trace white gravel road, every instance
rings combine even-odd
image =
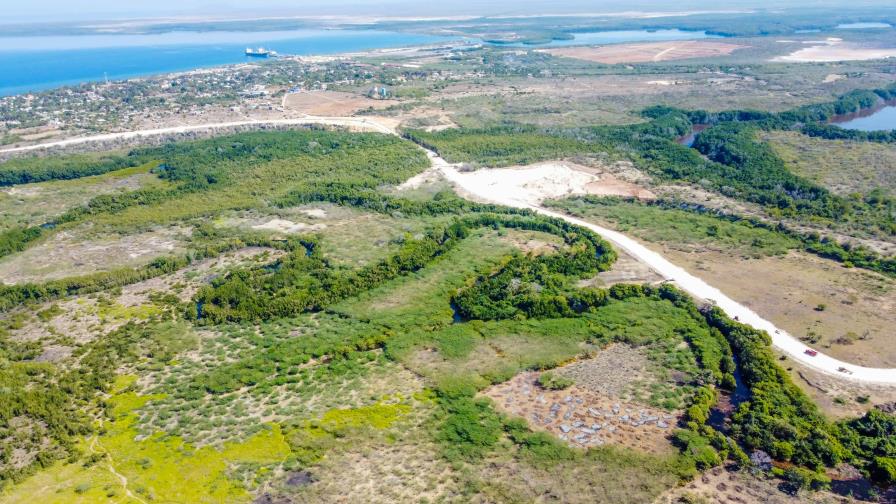
[[[462,173],[446,162],[430,153],[430,157],[446,178],[465,193],[490,202],[510,206],[530,209],[541,214],[561,219],[594,231],[616,246],[649,266],[659,274],[696,298],[712,301],[729,316],[758,329],[765,330],[771,336],[773,345],[792,359],[823,373],[848,380],[859,382],[888,385],[896,385],[896,369],[862,367],[844,362],[819,352],[814,356],[804,353],[811,348],[756,313],[690,273],[672,263],[656,252],[620,233],[565,214],[546,209],[539,204],[543,198],[583,192],[575,186],[562,187],[565,182],[573,183],[579,178],[575,175],[564,176],[554,172],[541,174],[544,178],[538,179],[538,172],[515,169],[496,169]]]

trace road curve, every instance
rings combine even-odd
[[[482,187],[473,183],[453,166],[431,154],[434,165],[443,173],[446,178],[467,193],[494,203],[533,210],[540,214],[561,219],[575,225],[584,227],[597,233],[617,247],[646,264],[663,277],[674,282],[678,287],[699,299],[711,300],[729,316],[753,327],[767,332],[771,337],[773,345],[792,359],[810,368],[831,376],[851,381],[879,385],[896,385],[896,369],[862,367],[838,360],[819,352],[814,357],[805,353],[810,348],[791,335],[779,328],[750,309],[727,296],[717,289],[634,240],[618,232],[524,201],[500,197],[500,191],[494,192],[484,191]]]
[[[862,367],[841,361],[819,352],[814,357],[804,353],[810,348],[788,333],[780,329],[745,306],[733,300],[717,289],[672,263],[659,254],[623,234],[562,213],[555,212],[529,202],[507,198],[495,198],[496,194],[488,194],[439,156],[427,150],[427,154],[433,165],[451,182],[466,192],[482,199],[503,205],[530,209],[544,215],[561,219],[576,225],[590,229],[650,267],[665,278],[675,282],[680,288],[697,298],[711,300],[729,316],[758,329],[765,330],[771,337],[773,345],[794,360],[810,368],[831,376],[854,382],[892,386],[896,384],[896,369]],[[350,127],[392,135],[397,134],[395,130],[367,118],[307,116],[299,119],[250,120],[164,128],[104,134],[70,139],[28,146],[0,149],[0,154],[32,151],[46,148],[63,147],[90,143],[247,126],[282,126],[325,125]]]

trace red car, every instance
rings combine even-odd
[[[806,349],[804,353],[807,355],[812,356],[812,357],[817,356],[818,352],[814,350],[810,349]]]

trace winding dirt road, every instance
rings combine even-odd
[[[474,173],[461,173],[452,165],[431,151],[426,151],[434,167],[449,181],[468,194],[490,202],[521,208],[527,208],[544,215],[554,217],[590,229],[650,267],[664,277],[674,282],[683,290],[700,299],[711,300],[729,316],[770,334],[774,346],[794,360],[810,368],[841,379],[864,383],[896,386],[896,369],[860,367],[838,360],[819,352],[814,357],[805,353],[810,348],[745,306],[636,241],[618,232],[542,207],[539,200],[519,196],[527,191],[514,191],[514,180],[502,181],[502,186],[511,190],[497,190],[493,185],[485,184]],[[274,126],[331,125],[395,135],[396,131],[370,118],[309,116],[298,119],[266,120],[251,120],[135,131],[74,138],[37,145],[0,149],[0,154],[33,151],[47,148],[62,147],[98,142],[146,137],[249,126]]]
[[[811,348],[756,313],[680,267],[675,265],[656,252],[623,234],[565,214],[546,209],[540,205],[540,201],[531,199],[531,190],[515,187],[511,169],[499,188],[492,183],[483,183],[484,177],[477,177],[476,172],[462,173],[453,166],[430,152],[430,158],[437,169],[451,182],[468,194],[489,202],[520,208],[527,208],[543,215],[558,218],[594,231],[617,247],[646,264],[656,272],[696,298],[712,301],[730,317],[735,317],[741,322],[765,331],[770,335],[774,346],[794,360],[810,368],[838,378],[864,383],[884,385],[896,385],[896,369],[862,367],[838,360],[819,352],[813,357],[805,352]]]

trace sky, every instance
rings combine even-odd
[[[25,22],[48,22],[196,16],[219,17],[282,15],[332,15],[365,16],[373,15],[394,16],[443,16],[467,14],[476,15],[595,12],[629,11],[633,10],[672,11],[701,9],[714,10],[737,8],[770,6],[765,0],[631,0],[623,2],[612,0],[457,0],[449,2],[422,2],[418,0],[142,0],[4,0],[2,23]],[[838,0],[777,0],[773,5],[778,8],[788,5],[800,4],[804,5],[835,4]],[[873,0],[861,0],[851,1],[839,0],[842,4],[854,6],[865,4],[887,5],[889,1]]]

